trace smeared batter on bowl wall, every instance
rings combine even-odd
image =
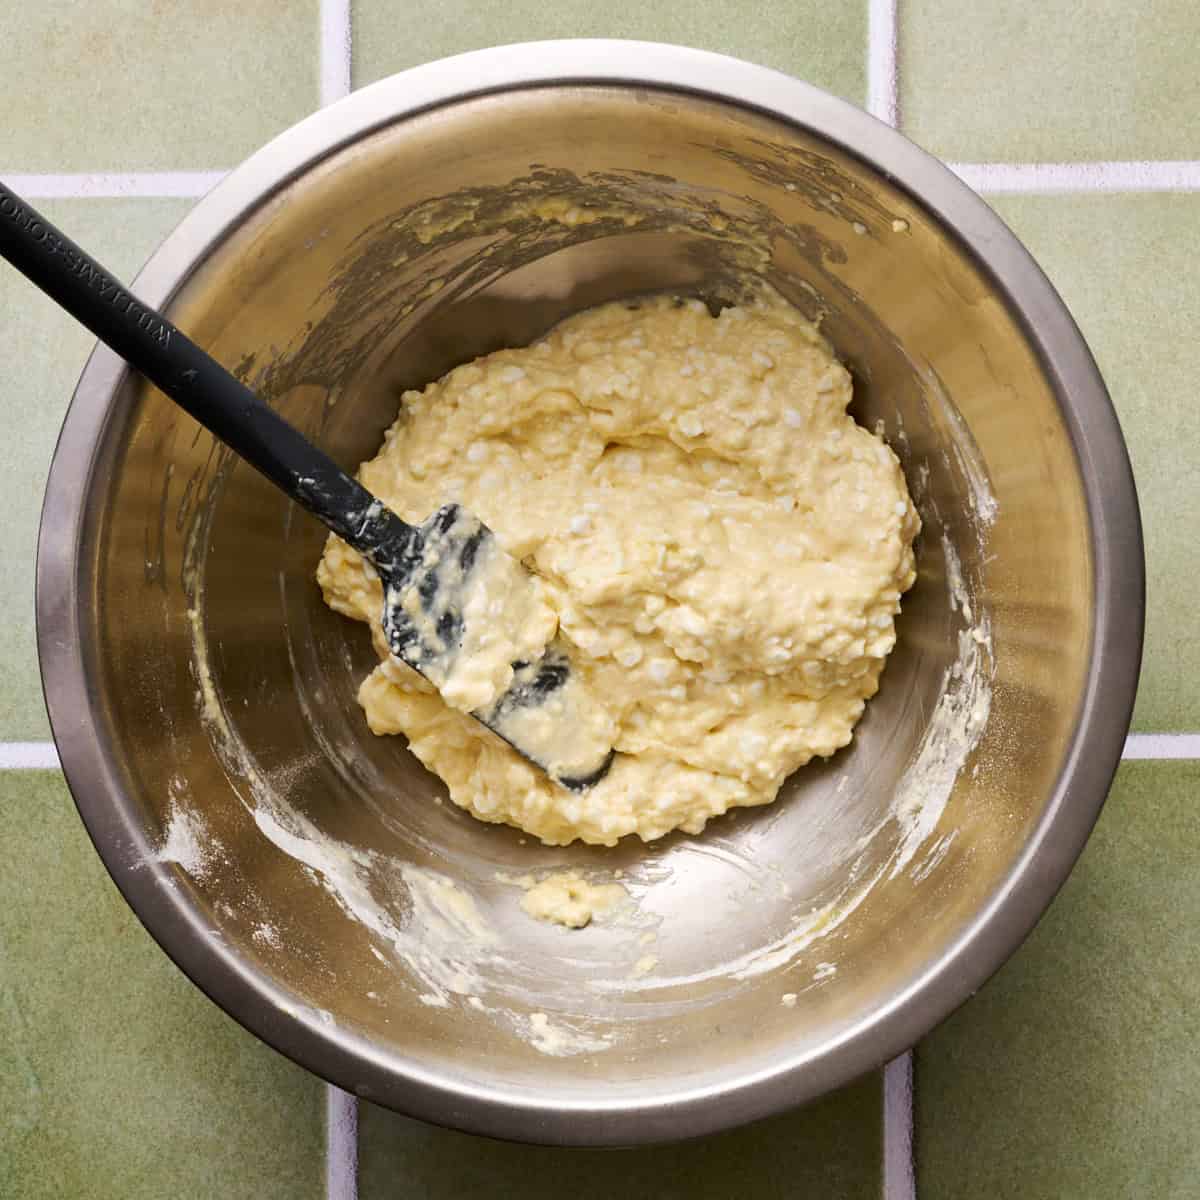
[[[896,456],[847,414],[852,381],[816,328],[766,288],[759,301],[712,315],[700,301],[669,298],[606,305],[568,319],[532,347],[500,352],[456,369],[421,392],[409,392],[378,456],[361,467],[362,482],[406,519],[415,522],[452,499],[478,515],[540,578],[579,668],[616,723],[618,758],[605,780],[578,794],[557,786],[466,714],[451,709],[421,677],[388,655],[379,626],[380,586],[372,571],[341,541],[331,537],[316,574],[331,608],[370,625],[382,662],[363,683],[358,697],[375,734],[405,733],[415,755],[444,780],[454,801],[485,821],[510,823],[553,845],[582,841],[610,845],[631,832],[649,841],[677,828],[697,834],[711,817],[734,807],[767,804],[793,769],[846,745],[895,642],[894,617],[915,576],[912,543],[920,524]]]

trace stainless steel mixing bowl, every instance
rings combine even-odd
[[[39,548],[38,629],[49,712],[68,780],[95,843],[126,898],[170,955],[213,999],[269,1043],[347,1090],[424,1118],[487,1134],[554,1143],[635,1143],[703,1133],[797,1105],[900,1053],[981,985],[1029,931],[1080,853],[1115,770],[1134,697],[1143,622],[1143,564],[1135,493],[1119,427],[1089,352],[1058,297],[1011,233],[950,171],[859,110],[780,74],[707,53],[631,42],[568,42],[492,50],[425,66],[365,89],[285,133],[229,176],[169,237],[134,285],[349,467],[375,452],[402,391],[486,350],[529,341],[567,313],[601,300],[668,288],[726,303],[759,271],[822,325],[855,375],[858,417],[885,426],[925,516],[917,585],[904,604],[898,647],[851,749],[797,772],[773,807],[718,818],[704,835],[605,848],[552,849],[459,812],[397,739],[369,735],[353,693],[374,659],[364,630],[327,610],[312,579],[323,533],[102,348],[86,365],[50,473]],[[525,918],[508,877],[564,865],[622,875],[637,907],[624,921],[572,933]]]

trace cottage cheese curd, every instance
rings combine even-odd
[[[317,578],[331,607],[370,626],[382,661],[363,683],[358,697],[375,734],[405,734],[415,755],[446,782],[452,800],[483,820],[514,825],[550,844],[611,843],[630,833],[652,840],[676,829],[698,834],[710,818],[733,807],[769,804],[790,771],[847,744],[895,641],[894,616],[915,575],[912,542],[920,526],[898,462],[886,443],[847,416],[852,380],[815,327],[772,292],[713,317],[701,302],[667,297],[603,306],[571,317],[529,348],[503,351],[458,368],[420,392],[409,392],[378,456],[361,467],[361,481],[405,519],[417,523],[442,504],[455,500],[490,527],[504,547],[536,573],[578,670],[613,720],[618,755],[606,778],[579,793],[560,787],[387,652],[379,624],[382,599],[377,578],[344,543],[330,537]]]

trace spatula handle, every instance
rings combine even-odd
[[[378,508],[369,492],[155,310],[138,300],[107,271],[42,215],[0,182],[0,255],[211,432],[355,548],[371,554]]]

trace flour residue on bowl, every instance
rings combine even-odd
[[[231,729],[213,677],[202,615],[204,586],[199,566],[201,541],[207,536],[216,484],[229,463],[223,459],[206,502],[191,530],[184,574],[194,673],[201,717],[231,777],[244,779],[252,799],[241,798],[259,830],[273,845],[303,865],[350,919],[372,932],[405,965],[421,988],[419,999],[428,1006],[447,1007],[453,997],[470,997],[485,987],[480,968],[497,960],[495,935],[481,917],[473,899],[442,873],[350,846],[331,838],[279,796]],[[174,847],[179,853],[192,854],[195,815],[179,807],[173,810],[183,815]]]
[[[421,984],[420,1001],[431,1007],[448,1007],[453,997],[467,997],[487,989],[483,968],[499,961],[496,936],[481,917],[473,899],[446,876],[433,870],[396,861],[334,841],[297,813],[260,797],[251,812],[258,827],[273,844],[306,866],[349,918],[377,935]],[[377,890],[385,883],[407,894],[408,908],[402,920],[378,897]]]
[[[996,667],[990,614],[983,599],[983,589],[967,579],[959,551],[947,532],[937,504],[927,487],[928,464],[921,464],[920,490],[927,526],[942,525],[940,540],[949,607],[956,621],[956,656],[943,675],[940,692],[915,755],[898,784],[892,808],[901,833],[889,875],[894,877],[910,866],[921,847],[934,835],[958,777],[983,735],[991,712],[992,688]],[[982,559],[989,530],[999,515],[999,506],[982,453],[962,414],[951,400],[937,372],[929,364],[915,365],[925,386],[928,413],[942,434],[943,456],[962,484],[959,494],[968,509],[968,523]],[[923,878],[945,854],[954,836],[952,831],[933,845],[923,860],[913,868],[914,878]]]
[[[957,656],[945,672],[941,690],[918,749],[897,787],[893,808],[902,832],[890,873],[894,877],[904,870],[936,829],[962,767],[981,738],[990,714],[994,665],[990,616],[981,603],[973,607],[964,581],[960,559],[949,537],[943,532],[942,541],[951,610],[961,615],[962,625],[957,633]],[[943,840],[938,854],[943,854],[949,843]]]
[[[171,781],[166,827],[162,843],[154,852],[153,860],[157,862],[175,864],[194,879],[200,881],[204,880],[213,868],[218,852],[214,839],[197,812],[183,804],[185,788],[177,778]]]
[[[981,542],[987,530],[996,520],[999,508],[984,458],[971,431],[958,408],[950,399],[939,375],[929,364],[913,364],[925,387],[925,395],[932,403],[927,403],[926,408],[933,422],[939,429],[947,463],[953,463],[965,485],[965,499],[970,509],[976,533]]]
[[[545,1012],[533,1012],[528,1019],[528,1040],[535,1049],[546,1055],[557,1057],[594,1053],[609,1049],[613,1044],[613,1038],[595,1036],[551,1020]]]
[[[418,1001],[431,1008],[447,1008],[458,1002],[503,1025],[541,1053],[556,1057],[600,1052],[615,1044],[615,1035],[589,1032],[587,1018],[537,1012],[527,1016],[511,1004],[521,996],[513,987],[510,966],[501,939],[466,888],[441,872],[342,844],[321,833],[310,821],[263,792],[264,780],[255,779],[256,802],[251,811],[258,828],[275,846],[305,865],[351,920],[369,930],[418,984]],[[487,1002],[502,993],[503,1002]]]

